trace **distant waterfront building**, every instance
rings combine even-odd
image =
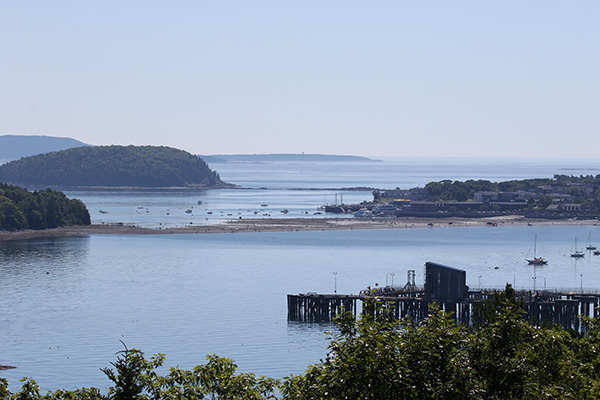
[[[506,202],[511,201],[517,198],[518,194],[514,192],[508,192],[486,191],[479,191],[474,194],[474,201],[483,203],[494,202]]]
[[[582,207],[581,208],[582,204],[572,203],[553,203],[546,208],[546,211],[555,212],[573,212],[580,211]]]
[[[386,190],[382,192],[382,197],[388,199],[396,199],[417,200],[425,199],[428,195],[427,190],[423,188],[413,188],[406,190],[397,188],[392,190]]]
[[[572,198],[572,196],[565,194],[555,193],[557,194],[551,194],[549,195],[552,199],[553,204],[563,203]]]

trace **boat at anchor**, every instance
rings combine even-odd
[[[577,239],[575,236],[574,246],[572,251],[570,255],[573,258],[583,258],[584,256],[584,252],[580,251],[577,250]]]
[[[533,247],[534,245],[534,257],[531,259],[526,259],[529,265],[545,265],[549,262],[548,261],[541,257],[537,257],[536,251],[537,243],[537,235],[535,235],[534,240]]]
[[[594,245],[592,245],[591,238],[591,233],[590,231],[587,244],[586,249],[587,250],[591,251],[593,250],[597,250],[597,247]]]

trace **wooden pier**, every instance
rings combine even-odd
[[[581,331],[585,329],[583,316],[594,317],[598,315],[598,307],[600,303],[600,293],[554,292],[541,291],[533,293],[529,291],[516,292],[517,298],[523,301],[524,307],[528,320],[538,324],[544,321],[556,324],[566,329]],[[397,319],[409,319],[416,322],[423,321],[428,315],[429,306],[435,303],[444,311],[453,313],[457,323],[471,325],[474,308],[494,294],[493,290],[484,290],[469,293],[466,299],[458,301],[431,300],[421,296],[423,292],[405,293],[393,296],[369,296],[387,305]],[[368,296],[363,295],[324,294],[309,293],[307,294],[287,295],[288,307],[288,320],[304,322],[332,322],[340,312],[350,311],[354,316],[359,315],[364,303]]]
[[[407,283],[404,287],[385,286],[362,292],[358,295],[328,294],[319,294],[312,292],[306,294],[288,295],[288,320],[307,322],[332,322],[340,312],[351,312],[355,317],[361,313],[364,304],[367,299],[375,299],[384,304],[396,319],[409,319],[416,322],[424,321],[428,314],[430,305],[437,304],[442,310],[453,314],[457,324],[472,325],[475,308],[495,294],[495,290],[469,290],[466,284],[466,271],[433,262],[425,262],[425,285],[419,289],[415,283],[415,270],[408,270]],[[593,317],[597,316],[600,303],[600,293],[568,292],[544,291],[516,291],[515,296],[522,302],[528,320],[535,324],[548,322],[559,325],[564,328],[581,332],[586,330],[583,316]]]
[[[363,301],[365,296],[351,295],[324,295],[313,293],[308,294],[288,295],[288,319],[293,321],[314,322],[332,322],[339,313],[349,311],[357,316],[357,301]]]

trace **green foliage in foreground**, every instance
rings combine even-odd
[[[68,199],[64,193],[48,189],[40,191],[30,192],[24,188],[0,183],[0,230],[8,230],[31,229],[38,230],[73,225],[87,225],[91,223],[89,213],[84,203],[77,199]]]
[[[165,360],[161,353],[147,360],[139,350],[124,348],[110,368],[102,369],[114,385],[105,395],[94,389],[79,389],[75,391],[57,391],[42,396],[34,381],[25,380],[20,392],[10,394],[4,381],[0,379],[0,398],[15,400],[36,399],[116,399],[277,399],[445,399],[600,399],[600,318],[588,319],[588,329],[584,335],[551,326],[533,326],[527,322],[511,288],[507,286],[508,290],[478,313],[478,329],[455,325],[452,317],[433,305],[427,320],[420,324],[394,320],[385,305],[371,301],[358,322],[346,313],[338,320],[339,330],[332,338],[329,353],[325,360],[309,367],[304,374],[279,380],[237,372],[232,360],[209,355],[207,363],[190,370],[172,368],[166,376],[155,373]]]

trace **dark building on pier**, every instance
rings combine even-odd
[[[466,300],[468,296],[468,287],[466,284],[466,272],[455,268],[432,262],[426,262],[425,267],[425,280],[424,285],[425,299],[431,302],[435,301],[440,302],[454,302]]]

